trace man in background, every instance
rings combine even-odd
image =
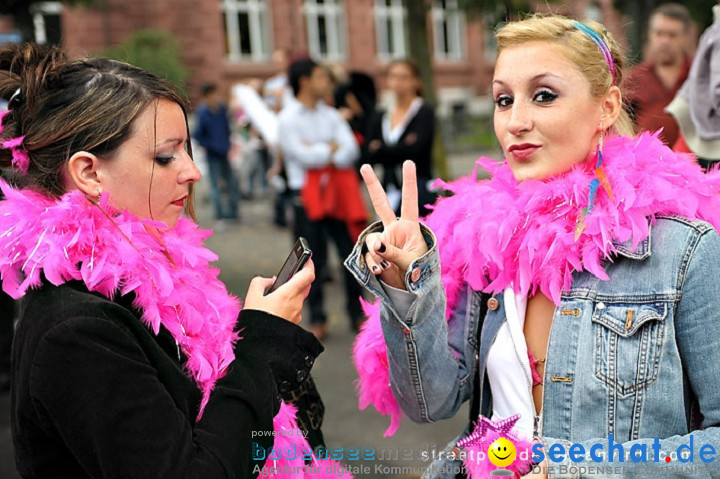
[[[335,188],[337,179],[347,172],[357,180],[353,164],[360,154],[359,148],[348,124],[336,109],[329,106],[323,101],[331,93],[332,85],[328,70],[308,58],[292,62],[289,68],[289,81],[296,99],[283,109],[279,118],[278,136],[292,198],[295,217],[295,235],[306,237],[312,250],[317,279],[326,277],[328,240],[332,239],[337,247],[339,258],[345,258],[350,254],[353,244],[346,222],[336,216],[326,213],[326,201],[333,195],[337,203],[346,203],[343,196],[354,193],[345,188]],[[323,339],[327,333],[322,280],[317,280],[313,283],[308,299],[311,312],[311,328],[316,337]],[[346,298],[346,306],[352,327],[356,329],[363,314],[359,300],[362,291],[346,269],[344,276]]]
[[[691,62],[688,53],[692,20],[689,11],[685,6],[675,3],[667,3],[661,5],[652,12],[649,21],[645,61],[630,70],[627,82],[628,99],[631,111],[639,129],[653,132],[662,128],[661,138],[668,144],[672,146],[678,138],[678,126],[673,117],[664,111],[665,107],[674,99],[675,95],[687,78]]]
[[[205,150],[211,184],[211,196],[216,220],[237,220],[239,199],[237,182],[229,161],[230,139],[230,127],[228,111],[226,105],[222,103],[215,84],[204,84],[201,91],[203,100],[196,113],[197,119],[197,125],[193,136],[196,140]],[[227,195],[227,201],[223,201],[222,181],[224,181]]]

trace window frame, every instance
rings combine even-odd
[[[265,0],[222,0],[220,7],[223,16],[226,50],[225,59],[230,62],[263,62],[269,60],[272,50],[272,38],[270,34],[272,30],[270,11]],[[238,18],[239,13],[246,13],[248,17],[250,44],[250,54],[242,53],[240,30]],[[259,49],[254,48],[254,45],[260,45]]]
[[[444,62],[456,62],[466,60],[467,54],[467,23],[465,14],[458,7],[457,0],[445,0],[446,6],[442,7],[439,0],[434,0],[431,12],[433,35],[434,60]],[[444,23],[448,30],[448,41],[445,45],[445,40],[440,34],[439,28]],[[454,5],[448,8],[448,4]]]
[[[386,62],[401,58],[406,58],[409,54],[409,43],[407,25],[407,10],[403,0],[390,0],[393,5],[385,5],[386,0],[375,0],[373,6],[373,14],[375,26],[376,46],[376,55],[379,61]],[[392,23],[393,27],[393,45],[396,47],[394,52],[390,52],[390,44],[387,38],[387,30],[385,27],[388,23]]]
[[[63,7],[61,1],[46,1],[33,3],[30,8],[30,12],[32,16],[34,41],[39,44],[47,44],[47,31],[45,21],[45,16],[52,15],[56,15],[60,17],[61,21],[61,31],[62,29],[62,17]]]
[[[302,7],[305,23],[309,52],[312,57],[324,62],[341,62],[346,60],[348,41],[346,37],[347,28],[345,0],[326,0],[321,5],[314,0],[305,0]],[[318,27],[320,16],[325,16],[328,52],[324,53],[320,51],[320,45]]]

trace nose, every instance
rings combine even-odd
[[[531,113],[526,103],[517,97],[511,106],[510,117],[507,126],[508,131],[513,135],[517,136],[532,129],[532,122]]]
[[[202,175],[196,164],[189,154],[184,153],[183,167],[178,178],[179,183],[183,184],[186,183],[196,183],[201,179]]]

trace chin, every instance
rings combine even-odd
[[[179,220],[180,215],[171,215],[160,219],[165,225],[167,225],[168,229],[170,229],[174,228],[177,224]]]
[[[541,167],[541,165],[525,163],[521,164],[517,163],[510,163],[510,167],[514,177],[519,182],[527,180],[543,180],[553,175],[551,174],[553,173]]]

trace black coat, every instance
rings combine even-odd
[[[425,216],[431,211],[424,206],[435,203],[436,195],[428,189],[428,181],[433,178],[432,169],[432,154],[435,129],[435,117],[434,110],[430,104],[423,102],[416,114],[406,126],[397,143],[393,144],[387,144],[384,139],[382,125],[385,112],[376,112],[370,122],[364,145],[366,158],[372,164],[381,164],[384,169],[383,177],[381,182],[386,189],[391,184],[401,190],[402,184],[401,164],[406,160],[411,160],[415,162],[418,182],[418,203],[420,216]],[[380,141],[380,147],[372,152],[369,145],[375,140]],[[399,207],[395,214],[400,214]]]
[[[386,171],[383,184],[393,183],[400,188],[402,175],[398,176],[396,170],[406,160],[411,160],[415,162],[417,170],[417,176],[426,180],[432,178],[432,151],[435,129],[435,117],[434,110],[430,104],[423,102],[416,114],[407,125],[397,143],[392,145],[385,143],[383,135],[382,125],[383,117],[388,113],[381,111],[375,112],[369,123],[364,145],[368,147],[373,140],[381,141],[379,149],[367,152],[368,158],[371,163],[384,165]]]
[[[169,332],[163,328],[157,337],[139,321],[139,313],[131,307],[131,296],[114,302],[88,291],[81,282],[73,282],[57,287],[48,285],[27,293],[21,304],[13,352],[12,381],[12,430],[18,470],[24,478],[80,479],[85,478],[199,478],[204,479],[253,477],[252,442],[265,448],[272,447],[272,436],[252,437],[252,431],[270,431],[280,404],[278,388],[294,388],[304,378],[323,347],[309,332],[294,324],[264,312],[249,310],[241,312],[237,325],[244,337],[235,345],[235,360],[215,387],[201,420],[196,422],[201,393],[194,382],[182,369],[185,359]]]

